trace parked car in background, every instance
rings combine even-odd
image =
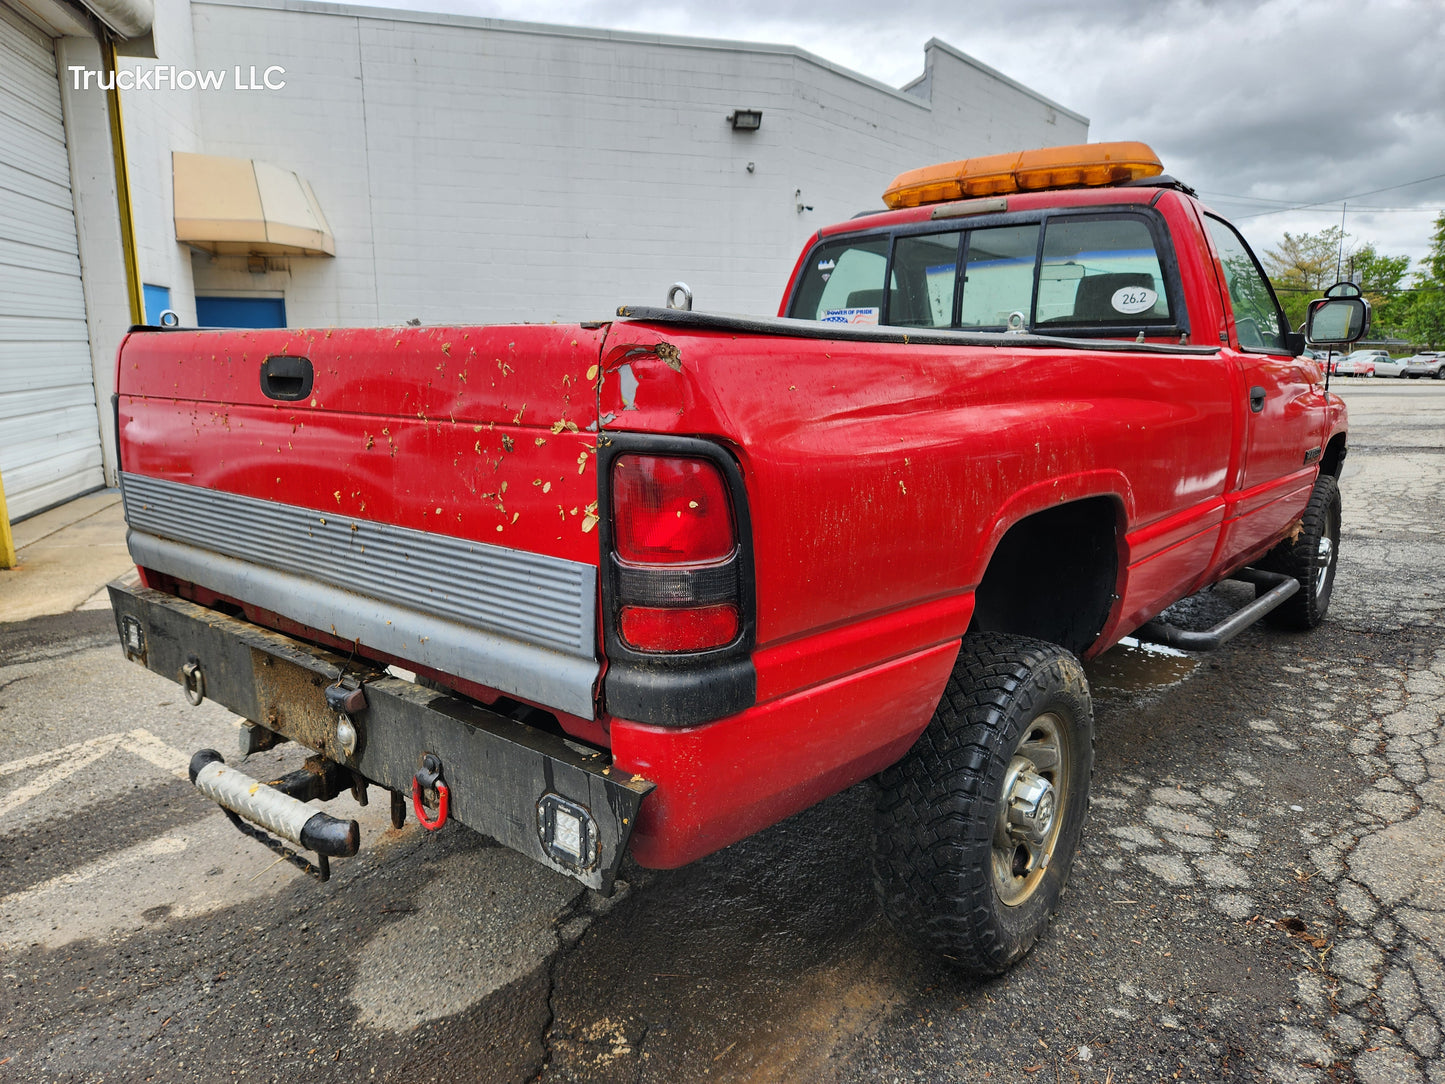
[[[1404,363],[1393,359],[1384,351],[1370,349],[1354,351],[1341,360],[1334,371],[1339,375],[1350,376],[1383,376],[1399,377],[1403,374]]]
[[[1427,377],[1435,379],[1445,379],[1445,354],[1437,352],[1422,352],[1405,359],[1403,376],[1412,379]]]

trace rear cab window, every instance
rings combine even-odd
[[[1180,334],[1186,329],[1174,299],[1180,296],[1164,229],[1149,213],[1133,208],[1120,211],[1092,209],[1082,213],[1045,212],[1016,221],[982,223],[967,229],[954,224],[923,230],[828,239],[810,253],[789,309],[789,316],[826,322],[884,324],[897,327],[1000,331],[1016,326],[1044,334],[1095,337]]]
[[[790,312],[795,317],[833,323],[858,324],[880,324],[883,306],[885,275],[887,271],[890,237],[886,235],[852,238],[824,243],[812,252]]]
[[[896,326],[949,328],[953,320],[961,231],[950,231],[942,233],[899,237],[894,245],[892,273],[888,300],[889,322]]]
[[[1040,279],[1036,324],[1042,328],[1067,325],[1096,327],[1169,323],[1171,316],[1160,258],[1147,223],[1141,218],[1118,216],[1050,220],[1046,231]]]
[[[960,314],[953,326],[973,330],[1006,328],[1012,315],[1017,312],[1026,324],[1031,313],[1035,286],[1039,230],[1038,224],[975,229],[968,233]]]

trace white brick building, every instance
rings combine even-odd
[[[226,90],[121,90],[140,271],[153,310],[169,305],[188,327],[223,303],[261,306],[291,325],[606,319],[621,302],[661,304],[669,283],[686,280],[703,310],[773,313],[805,237],[823,225],[880,205],[885,183],[904,168],[1012,148],[1083,142],[1088,121],[936,40],[925,45],[920,79],[896,90],[795,48],[560,27],[292,0],[157,0],[154,61],[123,60],[121,68],[169,67],[228,73]],[[308,182],[334,241],[334,255],[302,255],[279,246],[179,242],[172,164],[175,152],[268,162]],[[110,285],[86,294],[96,403],[109,403],[111,358],[126,317],[114,267],[84,266],[85,276]],[[284,89],[236,91],[233,73],[284,67]],[[75,177],[75,199],[101,207],[109,190],[104,169]],[[741,108],[763,114],[757,131],[735,131],[728,116]],[[102,91],[74,89],[61,69],[62,92],[79,105]],[[83,255],[86,230],[112,227],[77,214]],[[97,439],[113,479],[109,434]]]

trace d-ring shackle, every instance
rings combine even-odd
[[[418,820],[428,831],[436,831],[447,821],[449,806],[449,790],[442,778],[442,766],[438,757],[431,753],[425,753],[422,768],[414,777],[412,791],[413,809]],[[422,800],[424,790],[435,787],[438,795],[438,811],[435,819],[428,819]]]

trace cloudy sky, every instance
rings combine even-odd
[[[1139,139],[1155,147],[1169,172],[1199,189],[1206,201],[1236,222],[1261,252],[1285,231],[1315,231],[1340,222],[1342,201],[1347,203],[1345,226],[1356,241],[1373,241],[1383,253],[1423,257],[1435,215],[1445,208],[1445,1],[1431,0],[1015,0],[1009,3],[923,0],[729,0],[707,4],[676,0],[384,0],[382,4],[542,22],[791,44],[897,87],[921,74],[924,42],[935,36],[1091,119],[1090,140]]]

